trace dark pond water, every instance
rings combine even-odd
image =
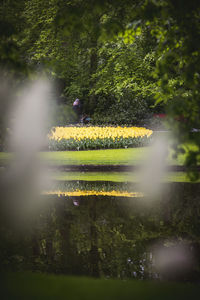
[[[83,275],[97,277],[129,279],[127,278],[176,280],[198,282],[200,277],[200,184],[178,183],[166,184],[162,195],[153,202],[139,194],[127,194],[139,191],[136,186],[124,183],[94,182],[60,182],[51,187],[51,191],[43,196],[49,203],[48,208],[33,218],[31,229],[26,232],[16,233],[14,229],[1,227],[1,243],[0,247],[1,269],[6,270],[27,270],[62,274]],[[69,194],[69,192],[77,191],[78,195]],[[90,191],[88,196],[86,191]],[[55,194],[59,191],[59,196]]]

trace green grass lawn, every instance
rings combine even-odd
[[[95,279],[80,277],[69,277],[65,276],[28,273],[10,273],[1,283],[1,299],[22,299],[35,300],[39,299],[58,300],[62,299],[77,300],[111,300],[150,299],[168,300],[177,299],[199,299],[200,293],[200,286],[198,285],[175,283],[165,283],[142,281],[130,280],[124,281],[107,279]]]
[[[124,181],[131,182],[137,182],[139,181],[138,174],[135,172],[53,172],[51,176],[52,176],[53,179],[58,180],[68,181],[75,180],[79,181],[83,180],[86,181],[103,181],[124,182]],[[166,173],[162,180],[165,182],[190,182],[190,181],[185,172],[169,172],[167,173]]]
[[[43,159],[53,163],[60,165],[65,164],[76,164],[74,165],[81,164],[103,164],[108,165],[112,164],[114,165],[119,164],[123,165],[134,164],[138,164],[144,157],[147,150],[146,148],[136,148],[130,149],[120,149],[98,150],[78,151],[56,152],[45,152],[41,153],[42,160]]]
[[[138,165],[143,162],[146,158],[149,152],[149,147],[140,147],[138,148],[119,149],[99,150],[79,151],[49,152],[45,152],[41,153],[42,159],[52,163],[52,164],[56,164],[60,165],[69,164],[76,165],[81,164],[90,165],[88,164],[118,165]],[[182,165],[184,161],[184,155],[180,155],[177,159],[172,159],[172,151],[170,151],[168,159],[168,163],[171,165]]]
[[[139,148],[118,149],[100,150],[78,151],[65,151],[45,152],[41,152],[40,156],[42,160],[52,164],[61,165],[65,165],[94,164],[99,165],[97,164],[114,165],[127,165],[131,164],[134,165],[138,165],[146,159],[148,152],[148,147],[141,147]],[[168,163],[171,165],[182,165],[184,161],[184,155],[180,155],[176,160],[172,158],[172,150],[169,154]],[[1,152],[0,155],[0,165],[7,163],[11,159],[12,155],[11,153],[7,153]]]

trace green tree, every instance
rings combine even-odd
[[[90,92],[98,96],[98,100],[96,106],[93,118],[102,123],[131,124],[136,124],[140,122],[151,112],[150,108],[154,103],[154,99],[157,89],[155,81],[152,74],[155,64],[155,57],[153,49],[147,49],[146,44],[147,38],[144,31],[142,35],[138,36],[136,40],[131,43],[125,43],[124,38],[119,38],[111,42],[105,42],[99,50],[99,59],[97,72],[94,76],[95,80],[95,86]]]
[[[140,19],[148,25],[151,31],[152,35],[156,37],[157,41],[157,45],[156,50],[158,58],[155,71],[155,77],[157,78],[160,89],[157,95],[157,103],[163,101],[167,104],[171,127],[176,134],[178,143],[194,143],[197,150],[188,152],[185,163],[192,171],[191,175],[192,179],[196,179],[199,175],[192,170],[199,160],[200,148],[200,134],[191,132],[193,128],[200,128],[200,117],[199,119],[200,107],[199,97],[200,91],[199,79],[200,69],[200,51],[199,53],[200,43],[199,39],[200,33],[200,5],[199,1],[174,1],[170,0],[164,1],[152,1],[150,0],[145,2],[141,10]],[[184,151],[181,146],[176,145],[176,151]],[[175,122],[178,118],[181,122]]]

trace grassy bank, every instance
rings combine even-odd
[[[87,181],[103,181],[124,182],[137,182],[139,181],[139,177],[137,173],[135,172],[55,172],[51,175],[53,179],[58,180],[68,181],[75,180],[80,181],[82,180]],[[163,178],[163,182],[190,182],[190,181],[185,172],[167,172]]]
[[[144,161],[148,154],[148,147],[140,147],[138,148],[118,149],[100,150],[78,151],[64,151],[46,152],[42,152],[39,154],[42,161],[58,165],[73,165],[86,164],[86,165],[90,164],[117,165],[117,164],[126,165],[132,164],[133,165],[137,165]],[[168,163],[171,165],[183,165],[185,154],[180,155],[177,159],[172,159],[172,151],[170,151],[168,157]],[[0,163],[1,165],[6,163],[14,156],[10,153],[0,152]]]
[[[138,299],[167,299],[199,299],[200,291],[200,286],[189,284],[165,283],[138,281],[134,281],[130,280],[126,281],[98,279],[93,279],[81,277],[73,277],[26,273],[24,274],[17,274],[13,273],[8,275],[1,283],[2,287],[1,292],[3,299],[25,299],[34,300],[38,299],[49,300],[53,299],[88,300],[109,300],[113,299],[115,300]]]

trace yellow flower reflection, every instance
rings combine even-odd
[[[118,191],[113,190],[111,191],[102,191],[88,190],[84,190],[66,191],[55,190],[53,191],[46,191],[42,193],[45,195],[57,195],[58,197],[63,196],[106,196],[125,197],[142,197],[144,196],[143,193],[139,192]]]

